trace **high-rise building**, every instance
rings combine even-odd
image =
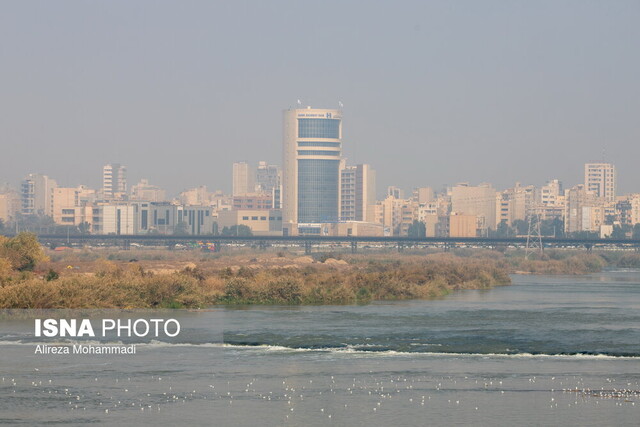
[[[251,166],[246,162],[233,162],[232,193],[233,196],[243,196],[255,192],[255,172]]]
[[[341,171],[340,216],[340,221],[358,221],[375,222],[374,212],[376,201],[375,172],[368,163],[355,166],[346,166]]]
[[[126,171],[126,167],[117,163],[111,163],[113,164],[108,164],[103,167],[103,185],[102,189],[103,197],[106,199],[122,198],[126,194],[127,188]]]
[[[283,165],[282,174],[283,226],[289,233],[292,224],[333,222],[339,219],[340,168],[342,137],[342,114],[340,110],[326,109],[314,109],[308,107],[304,109],[290,109],[284,111],[283,124]]]
[[[616,193],[616,170],[614,165],[609,163],[586,163],[584,169],[584,182],[585,190],[594,192],[597,197],[603,198],[607,201],[614,201]]]
[[[22,181],[21,190],[21,213],[24,215],[46,215],[51,216],[53,210],[52,201],[53,191],[57,186],[56,181],[45,175],[35,174],[30,174]]]

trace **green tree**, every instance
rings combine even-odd
[[[495,236],[501,238],[505,238],[510,236],[508,235],[512,234],[512,232],[511,228],[507,225],[506,220],[502,220],[498,225],[495,232]]]
[[[547,236],[564,237],[564,222],[559,218],[552,219],[548,219],[542,220],[540,225],[541,231],[542,236]]]
[[[78,225],[78,229],[81,234],[90,234],[91,226],[88,222],[85,221]]]
[[[183,222],[178,223],[174,228],[174,230],[173,234],[176,235],[185,235],[189,234],[189,228],[187,223],[183,221]]]
[[[626,239],[627,237],[627,232],[630,231],[630,227],[626,224],[621,226],[619,225],[614,225],[612,233],[609,237],[609,238],[614,239]]]
[[[252,236],[253,234],[251,228],[245,225],[241,224],[242,225],[236,225],[229,227],[224,226],[221,232],[221,235],[226,236]]]
[[[414,220],[412,224],[408,227],[408,237],[415,238],[421,238],[426,237],[426,226],[424,222],[420,221]]]
[[[527,221],[522,220],[518,219],[519,220],[514,220],[512,223],[512,227],[518,236],[519,235],[527,235],[528,233],[529,226]]]
[[[581,239],[595,239],[599,238],[599,236],[597,232],[585,231],[580,231],[571,233],[571,238]]]
[[[640,223],[636,223],[638,224],[634,224],[632,231],[632,238],[635,239],[640,239]]]

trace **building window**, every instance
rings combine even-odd
[[[340,148],[341,144],[340,142],[328,142],[308,141],[299,141],[298,144],[299,147],[325,147]]]
[[[337,151],[333,151],[315,150],[298,150],[298,155],[302,155],[321,156],[339,156],[341,152]]]
[[[339,139],[340,119],[298,119],[298,138],[330,138]]]
[[[249,220],[249,217],[247,216],[244,216],[243,215],[242,220],[246,221]]]
[[[298,222],[303,223],[314,223],[338,221],[339,175],[339,160],[301,159],[298,162]]]
[[[250,218],[254,221],[257,221],[258,220],[258,216],[252,216],[252,218]]]
[[[263,217],[259,217],[261,218],[259,219],[263,221],[267,219],[266,216],[262,216]]]
[[[62,209],[62,215],[74,215],[75,213],[74,209]]]

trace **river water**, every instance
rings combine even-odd
[[[139,425],[294,426],[455,425],[637,425],[640,418],[640,271],[619,270],[584,276],[513,276],[513,285],[478,291],[462,291],[437,300],[381,302],[363,306],[245,307],[215,307],[209,310],[164,312],[156,316],[179,318],[184,328],[174,340],[152,340],[136,346],[136,355],[34,355],[36,344],[53,342],[33,337],[33,320],[6,315],[0,326],[0,424],[30,425],[48,422],[66,425],[104,424]],[[68,345],[73,342],[57,338],[56,342]]]

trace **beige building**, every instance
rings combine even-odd
[[[539,190],[537,195],[536,202],[545,206],[556,206],[563,203],[563,193],[562,184],[558,179],[554,179],[549,181],[543,186]]]
[[[253,234],[257,236],[266,235],[282,235],[282,211],[279,209],[237,209],[239,210],[219,211],[217,215],[218,231],[221,232],[224,227],[231,227],[239,225],[244,225],[250,228]]]
[[[17,193],[12,191],[8,191],[0,194],[0,220],[6,224],[7,223],[15,220],[17,215],[20,211],[20,199]]]
[[[58,187],[52,190],[52,217],[55,223],[62,225],[78,226],[84,222],[92,223],[92,213],[86,208],[96,201],[96,191],[85,186],[80,186],[71,188],[67,187]]]
[[[438,234],[442,236],[455,237],[477,237],[477,217],[472,215],[467,215],[453,213],[450,215],[439,218],[438,228],[439,230]]]
[[[201,186],[196,188],[186,190],[181,192],[178,199],[180,204],[190,205],[209,206],[211,202],[212,194],[208,191],[206,186]]]
[[[430,187],[422,187],[414,189],[413,198],[417,203],[422,204],[433,202],[435,198],[434,190]]]
[[[380,237],[384,235],[384,230],[382,224],[358,221],[348,221],[344,222],[321,224],[320,228],[321,228],[323,235],[334,236],[367,236]]]
[[[402,220],[403,222],[403,206],[406,206],[407,201],[402,199],[398,199],[392,196],[388,196],[385,200],[377,202],[375,210],[376,214],[376,222],[383,225],[384,229],[384,236],[400,235]]]
[[[609,163],[587,163],[584,167],[584,186],[586,190],[591,191],[597,196],[609,202],[615,201],[616,195],[616,170],[614,165]]]
[[[630,210],[630,224],[633,225],[640,223],[640,194],[633,194],[629,196]]]
[[[247,194],[255,192],[255,178],[256,174],[254,169],[246,162],[237,162],[233,163],[232,180],[232,196],[243,196]]]
[[[453,187],[451,191],[451,212],[457,214],[476,216],[478,222],[477,227],[480,231],[482,235],[486,234],[488,229],[496,229],[496,190],[488,184],[483,184],[476,186],[471,186],[467,183],[461,183]]]
[[[532,185],[528,186],[521,186],[519,182],[514,187],[503,191],[497,194],[496,217],[496,226],[503,222],[510,226],[515,220],[527,220],[529,213],[532,213],[535,209],[536,188]]]
[[[131,200],[140,200],[152,202],[159,202],[166,201],[166,191],[157,186],[151,185],[147,179],[141,179],[140,182],[132,186],[131,191]]]

